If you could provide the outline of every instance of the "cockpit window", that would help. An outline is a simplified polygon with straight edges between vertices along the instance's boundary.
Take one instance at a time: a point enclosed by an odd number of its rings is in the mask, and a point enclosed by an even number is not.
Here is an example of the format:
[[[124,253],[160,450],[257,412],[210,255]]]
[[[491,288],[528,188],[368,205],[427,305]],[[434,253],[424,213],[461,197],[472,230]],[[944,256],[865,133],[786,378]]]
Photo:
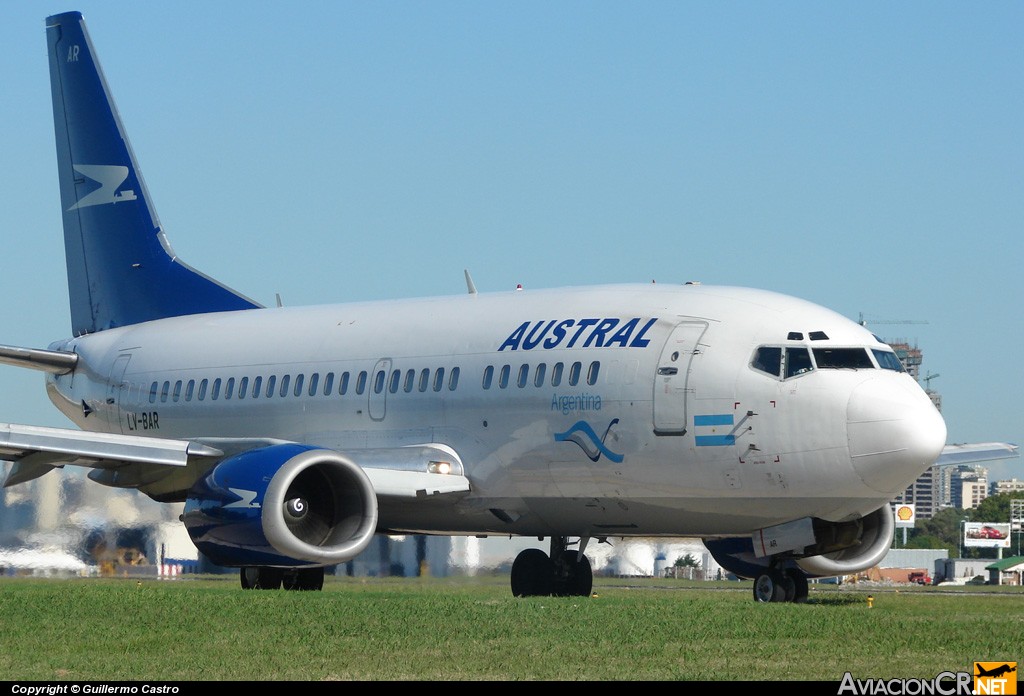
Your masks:
[[[874,366],[864,348],[814,348],[813,352],[816,365],[820,369],[861,369],[865,368],[872,369]]]
[[[808,350],[802,347],[786,348],[785,371],[785,377],[788,378],[811,371],[813,368]]]
[[[770,374],[777,377],[781,375],[782,348],[773,346],[761,346],[756,350],[751,365],[754,369]]]
[[[905,371],[904,366],[894,352],[882,350],[874,349],[872,351],[877,361],[880,368],[901,372]]]
[[[803,347],[761,346],[756,349],[750,365],[754,369],[776,377],[784,376],[786,378],[793,377],[811,371],[813,367],[808,349]]]

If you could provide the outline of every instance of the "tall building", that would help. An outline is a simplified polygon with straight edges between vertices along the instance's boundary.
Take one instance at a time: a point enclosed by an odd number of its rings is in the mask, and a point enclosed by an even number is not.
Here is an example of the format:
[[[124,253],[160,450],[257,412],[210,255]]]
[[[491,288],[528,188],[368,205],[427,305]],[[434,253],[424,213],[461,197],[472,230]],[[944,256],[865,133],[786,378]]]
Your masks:
[[[940,490],[941,472],[941,467],[931,466],[923,473],[901,494],[894,499],[894,504],[912,504],[915,508],[915,515],[919,518],[926,519],[930,518],[943,507]]]
[[[949,505],[961,509],[970,509],[978,506],[988,495],[988,482],[987,469],[981,466],[960,465],[955,467],[949,467],[950,473],[950,496]]]

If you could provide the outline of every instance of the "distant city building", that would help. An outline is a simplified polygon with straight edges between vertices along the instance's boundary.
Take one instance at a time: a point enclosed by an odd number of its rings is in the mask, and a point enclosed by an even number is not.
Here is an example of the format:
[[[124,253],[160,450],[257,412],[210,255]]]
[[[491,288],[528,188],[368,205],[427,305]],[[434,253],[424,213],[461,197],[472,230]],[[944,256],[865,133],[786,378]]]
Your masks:
[[[991,483],[990,492],[991,495],[1007,494],[1017,492],[1024,492],[1024,481],[1013,478],[1008,480],[995,481]]]
[[[955,495],[953,503],[956,508],[963,509],[969,509],[976,508],[984,499],[988,497],[988,483],[986,478],[980,478],[974,481],[963,480],[960,486],[954,488],[953,491]]]
[[[941,467],[931,466],[900,495],[893,500],[894,504],[911,504],[915,506],[916,517],[923,519],[930,519],[942,506],[940,491]]]

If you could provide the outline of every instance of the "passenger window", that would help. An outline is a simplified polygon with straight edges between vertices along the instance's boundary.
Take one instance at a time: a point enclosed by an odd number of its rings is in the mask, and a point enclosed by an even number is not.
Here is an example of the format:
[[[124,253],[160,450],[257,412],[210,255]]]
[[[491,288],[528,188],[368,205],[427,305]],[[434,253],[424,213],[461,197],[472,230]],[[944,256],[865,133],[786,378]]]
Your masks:
[[[460,367],[454,367],[451,371],[449,379],[448,388],[450,392],[456,390],[458,384],[460,372]]]
[[[219,399],[221,389],[222,385],[222,378],[216,378],[213,382],[212,386],[211,397],[212,400],[216,400]]]
[[[429,386],[429,378],[430,370],[427,368],[425,368],[420,371],[418,390],[420,392],[426,392]]]
[[[407,393],[412,391],[415,383],[415,370],[409,369],[406,373],[405,380],[403,386],[403,390]]]
[[[304,381],[304,374],[300,373],[301,374],[296,375],[295,380],[293,391],[293,396],[298,397],[302,396],[303,392]],[[316,390],[313,388],[310,395]]]
[[[323,395],[328,396],[332,393],[334,378],[335,376],[333,372],[330,372],[325,375],[324,384]]]
[[[168,397],[170,386],[170,381],[164,381],[161,392],[160,399],[161,402],[166,402]]]
[[[205,400],[206,395],[208,387],[208,379],[203,379],[199,384],[199,388],[197,398],[201,401]]]
[[[267,380],[267,387],[266,394],[267,398],[271,398],[274,394],[275,389],[277,380],[277,375],[270,375]]]
[[[772,375],[776,377],[780,376],[781,372],[782,354],[782,347],[762,346],[755,351],[754,357],[751,363],[751,367],[755,369]]]
[[[563,363],[559,362],[553,365],[551,384],[552,387],[557,387],[560,385],[564,368]]]
[[[529,365],[523,364],[519,369],[517,381],[517,386],[521,388],[525,387],[527,383],[528,379]]]
[[[362,395],[365,391],[368,374],[366,371],[360,371],[357,377],[355,393],[358,395]]]
[[[597,360],[591,363],[591,364],[588,370],[587,379],[587,385],[594,385],[598,379],[600,368],[600,364]]]
[[[185,400],[187,402],[192,400],[195,388],[195,380],[189,380],[186,385],[185,396]]]
[[[508,385],[510,373],[510,365],[503,365],[499,373],[499,377],[498,384],[501,389],[505,389]]]
[[[568,383],[570,386],[574,386],[578,384],[579,379],[582,367],[580,362],[574,362],[570,368]]]
[[[383,370],[379,370],[375,375],[375,379],[373,389],[375,394],[379,394],[383,392],[385,384],[386,378],[386,374]]]
[[[534,385],[539,388],[543,386],[545,377],[546,369],[546,363],[540,363],[537,367],[534,381]]]
[[[787,348],[786,353],[785,376],[787,378],[808,372],[812,369],[809,352],[806,348],[801,347],[799,348]]]
[[[172,395],[173,402],[178,402],[181,394],[183,384],[182,380],[177,380],[175,383]]]
[[[279,392],[279,396],[283,398],[287,396],[289,391],[290,379],[290,375],[285,374],[281,379],[281,386]]]
[[[238,391],[238,399],[243,399],[248,395],[249,378],[246,376],[240,379]]]
[[[488,365],[485,369],[483,375],[482,387],[486,390],[490,389],[492,383],[494,370],[493,366]],[[155,382],[154,384],[154,394],[155,392]],[[152,401],[152,395],[151,398]]]
[[[232,377],[227,380],[225,384],[225,399],[231,399],[233,395],[234,386],[235,382],[235,378]]]
[[[349,374],[346,370],[340,377],[339,390],[339,395],[345,395],[348,390],[349,378]]]
[[[310,379],[308,391],[308,396],[312,397],[316,396],[318,392],[319,380],[319,373],[313,373]]]
[[[437,392],[440,391],[444,381],[444,376],[445,370],[442,366],[442,368],[438,368],[435,374],[433,385],[433,391]]]
[[[393,394],[397,392],[399,387],[401,376],[401,371],[396,369],[392,372],[389,385],[389,391]]]
[[[158,390],[158,384],[155,380],[151,386],[149,401],[151,403],[155,403],[157,398]]]
[[[253,385],[252,398],[259,398],[262,388],[263,379],[262,376],[258,376],[253,379]]]

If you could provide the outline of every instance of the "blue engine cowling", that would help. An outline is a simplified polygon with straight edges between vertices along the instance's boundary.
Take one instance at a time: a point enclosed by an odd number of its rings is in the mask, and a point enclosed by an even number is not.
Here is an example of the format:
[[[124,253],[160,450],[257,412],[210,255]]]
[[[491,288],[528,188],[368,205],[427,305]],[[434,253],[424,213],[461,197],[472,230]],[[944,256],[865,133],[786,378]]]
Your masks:
[[[215,564],[231,567],[256,566],[304,567],[333,565],[350,560],[366,548],[376,531],[377,501],[372,485],[362,469],[348,458],[335,451],[296,444],[277,444],[248,451],[228,458],[219,463],[189,490],[182,519],[196,547]]]

